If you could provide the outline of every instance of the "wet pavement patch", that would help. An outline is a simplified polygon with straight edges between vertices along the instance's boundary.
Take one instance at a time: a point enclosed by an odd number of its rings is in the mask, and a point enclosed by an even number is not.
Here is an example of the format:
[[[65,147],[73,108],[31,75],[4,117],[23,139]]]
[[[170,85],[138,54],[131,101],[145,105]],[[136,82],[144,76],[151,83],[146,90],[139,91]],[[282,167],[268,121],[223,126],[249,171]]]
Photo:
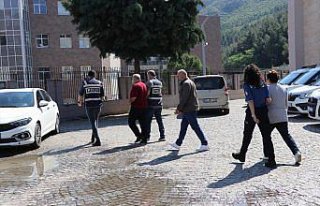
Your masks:
[[[55,157],[51,156],[33,155],[28,155],[24,156],[7,159],[2,159],[0,163],[0,184],[6,182],[21,182],[36,181],[39,177],[43,176],[46,172],[52,170],[58,166],[58,162]]]

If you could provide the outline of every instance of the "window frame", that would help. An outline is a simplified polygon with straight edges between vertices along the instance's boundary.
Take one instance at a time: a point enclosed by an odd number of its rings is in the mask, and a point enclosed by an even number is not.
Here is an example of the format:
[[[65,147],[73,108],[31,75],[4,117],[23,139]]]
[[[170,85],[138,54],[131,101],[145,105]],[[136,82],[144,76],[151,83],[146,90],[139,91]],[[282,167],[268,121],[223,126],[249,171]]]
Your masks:
[[[35,40],[36,38],[36,48],[48,48],[49,46],[49,35],[47,34],[38,34],[40,35],[36,35]],[[45,38],[43,37],[46,36],[47,36],[47,45],[44,45],[43,43]],[[43,46],[39,46],[38,41],[39,40],[40,40]]]
[[[48,14],[47,1],[48,0],[33,0],[33,13],[36,15],[44,15]],[[45,12],[42,12],[42,8],[45,8]]]
[[[72,47],[72,35],[70,34],[60,34],[60,40],[59,38],[60,44],[60,48],[65,49],[73,48]],[[63,46],[63,44],[67,44],[68,43],[70,43],[70,47],[68,47],[68,44],[67,46]],[[68,42],[69,41],[71,42]]]
[[[57,8],[58,16],[68,16],[72,15],[69,13],[71,12],[67,10],[63,5],[61,1],[62,0],[58,0],[57,3]]]

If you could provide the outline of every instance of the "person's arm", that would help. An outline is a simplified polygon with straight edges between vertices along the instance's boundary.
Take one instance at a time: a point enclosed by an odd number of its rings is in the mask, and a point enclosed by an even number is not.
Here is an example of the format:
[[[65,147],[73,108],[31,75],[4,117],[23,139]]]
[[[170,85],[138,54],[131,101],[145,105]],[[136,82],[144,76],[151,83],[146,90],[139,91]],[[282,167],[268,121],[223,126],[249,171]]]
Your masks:
[[[84,88],[84,83],[82,83],[81,87],[80,87],[78,96],[77,101],[78,106],[81,107],[83,105],[84,99],[84,97],[83,99],[85,89]]]
[[[149,80],[146,84],[147,88],[147,99],[149,97],[151,92],[151,88],[152,86],[150,81]]]
[[[105,96],[104,92],[104,88],[102,83],[101,82],[100,96],[102,101],[106,100],[105,99],[105,97],[104,94]]]
[[[131,89],[130,94],[129,103],[131,104],[132,103],[137,99],[139,91],[138,93],[138,87],[137,87],[133,85]]]
[[[269,91],[268,86],[266,89],[266,103],[267,105],[271,104],[272,100],[272,97]]]
[[[183,83],[181,93],[182,91],[181,97],[182,97],[179,102],[179,105],[177,106],[177,110],[181,112],[183,112],[183,108],[184,108],[189,98],[191,89],[191,84],[189,83]]]
[[[251,112],[252,117],[254,121],[254,122],[258,124],[260,122],[258,118],[256,117],[255,112],[255,107],[254,102],[255,101],[251,100],[249,101],[248,102],[249,108]]]

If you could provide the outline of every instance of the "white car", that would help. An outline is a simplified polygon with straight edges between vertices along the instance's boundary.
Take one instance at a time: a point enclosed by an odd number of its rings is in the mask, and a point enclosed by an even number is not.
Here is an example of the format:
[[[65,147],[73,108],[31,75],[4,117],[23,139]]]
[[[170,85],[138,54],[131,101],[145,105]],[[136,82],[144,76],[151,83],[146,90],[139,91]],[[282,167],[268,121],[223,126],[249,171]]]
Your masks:
[[[197,95],[199,103],[199,109],[210,109],[219,110],[224,113],[227,114],[229,113],[229,100],[228,91],[224,77],[220,75],[208,75],[204,76],[199,76],[192,78],[195,83],[197,91]]]
[[[308,69],[298,69],[296,70],[291,72],[278,82],[282,85],[290,85],[301,77],[310,70]]]
[[[59,133],[59,110],[56,102],[54,102],[47,92],[38,88],[25,88],[21,89],[0,89],[0,146],[8,146],[27,145],[31,144],[35,149],[41,146],[42,137],[52,131]]]
[[[308,85],[312,85],[319,80],[320,80],[320,67],[316,67],[316,68],[309,69],[309,71],[305,73],[290,85],[284,85],[288,92],[296,88],[303,87],[301,86]]]
[[[289,113],[308,114],[308,103],[309,95],[314,91],[318,89],[320,89],[320,80],[318,81],[312,85],[309,86],[307,85],[297,88],[291,90],[288,94],[288,111]]]
[[[314,91],[309,95],[308,106],[308,115],[310,118],[320,120],[320,89]]]

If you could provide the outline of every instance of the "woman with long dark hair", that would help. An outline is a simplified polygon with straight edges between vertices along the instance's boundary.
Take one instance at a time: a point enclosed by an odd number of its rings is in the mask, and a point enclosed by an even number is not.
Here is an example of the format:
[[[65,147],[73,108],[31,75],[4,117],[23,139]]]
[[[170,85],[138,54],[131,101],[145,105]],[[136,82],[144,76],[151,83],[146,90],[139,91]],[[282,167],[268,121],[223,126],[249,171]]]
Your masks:
[[[276,165],[273,144],[271,139],[270,132],[270,126],[268,117],[268,113],[267,104],[271,101],[268,90],[267,86],[261,78],[261,74],[259,69],[255,64],[251,64],[246,66],[244,70],[244,85],[243,87],[245,95],[245,99],[248,104],[246,111],[246,116],[245,116],[243,136],[242,145],[239,153],[232,153],[232,157],[242,162],[245,162],[246,155],[249,145],[250,144],[255,126],[257,124],[263,139],[263,147],[264,155],[269,158],[265,164],[266,167],[276,168]]]

